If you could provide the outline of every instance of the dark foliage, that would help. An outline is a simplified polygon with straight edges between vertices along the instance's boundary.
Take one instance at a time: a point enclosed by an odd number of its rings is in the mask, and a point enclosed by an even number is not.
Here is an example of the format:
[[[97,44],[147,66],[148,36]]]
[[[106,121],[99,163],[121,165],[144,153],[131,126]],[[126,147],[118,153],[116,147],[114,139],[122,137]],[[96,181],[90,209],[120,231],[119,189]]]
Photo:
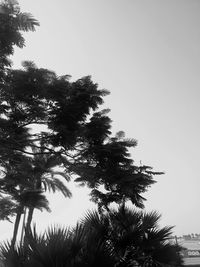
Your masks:
[[[43,234],[38,235],[34,227],[33,232],[28,234],[27,243],[14,249],[7,242],[1,246],[1,258],[6,266],[13,267],[15,266],[28,267],[36,266],[41,267],[77,267],[81,266],[88,267],[105,266],[109,267],[148,266],[181,266],[181,259],[179,255],[180,248],[170,242],[171,227],[159,228],[157,224],[160,217],[156,212],[147,213],[139,212],[130,209],[124,208],[117,211],[111,211],[102,217],[96,212],[88,212],[84,219],[74,228],[64,228],[54,227],[50,228]]]
[[[0,84],[4,84],[4,78],[6,77],[6,73],[7,67],[10,67],[11,63],[9,56],[13,54],[14,50],[14,46],[21,48],[25,46],[25,41],[20,31],[35,31],[35,26],[39,26],[38,20],[34,19],[32,15],[28,13],[24,13],[20,12],[20,8],[17,1],[5,0],[0,2]]]
[[[112,267],[135,266],[162,266],[166,264],[176,266],[181,263],[178,253],[179,248],[171,244],[168,240],[171,233],[171,227],[159,228],[157,223],[160,216],[155,212],[147,214],[125,208],[126,201],[130,200],[136,207],[143,208],[145,199],[142,195],[155,181],[152,176],[162,173],[154,172],[150,166],[136,166],[130,157],[129,149],[136,146],[137,142],[133,139],[126,139],[122,130],[113,136],[111,130],[111,120],[108,115],[108,109],[101,109],[104,97],[110,92],[106,90],[100,90],[97,84],[93,82],[89,76],[71,82],[69,75],[58,77],[55,72],[38,67],[32,62],[23,62],[23,69],[16,70],[10,69],[11,63],[8,57],[14,53],[14,46],[23,47],[25,43],[21,31],[34,31],[39,24],[31,14],[21,13],[17,1],[5,0],[0,6],[0,154],[0,167],[1,171],[0,182],[0,206],[3,210],[0,214],[0,218],[9,220],[15,213],[16,217],[12,243],[4,243],[1,247],[1,258],[7,267],[58,266],[79,267],[108,266]],[[73,179],[81,185],[87,185],[91,190],[91,200],[98,204],[98,212],[88,213],[85,219],[73,229],[50,228],[45,234],[39,235],[30,227],[34,208],[49,210],[48,202],[44,194],[45,190],[62,192],[64,196],[70,197],[71,193],[60,179],[61,176],[67,181]],[[25,234],[20,245],[14,246],[21,216],[28,211],[28,217],[27,222],[24,226]],[[109,206],[113,201],[121,206],[118,211],[112,211]],[[59,167],[63,171],[55,171],[54,167]]]
[[[130,147],[134,147],[137,142],[132,139],[125,139],[123,131],[118,133],[113,137],[111,131],[111,120],[106,112],[110,110],[100,109],[104,98],[109,92],[105,90],[100,90],[97,84],[93,82],[89,76],[71,82],[69,75],[58,77],[55,72],[41,68],[37,68],[33,62],[24,62],[21,70],[3,69],[3,80],[0,90],[0,160],[2,168],[7,168],[13,161],[15,168],[15,186],[6,183],[8,175],[1,180],[0,187],[1,192],[8,193],[19,183],[20,188],[26,188],[29,178],[17,171],[21,167],[20,162],[24,156],[24,169],[26,169],[26,163],[38,155],[47,155],[54,158],[54,163],[57,159],[58,166],[63,168],[64,172],[68,177],[75,177],[77,182],[88,185],[91,189],[91,199],[97,203],[100,209],[104,207],[108,209],[109,204],[113,202],[122,203],[130,199],[137,207],[143,207],[144,199],[141,194],[145,192],[150,185],[154,183],[153,172],[149,171],[149,167],[143,166],[138,167],[134,165],[128,151]],[[7,0],[1,4],[0,16],[4,23],[0,24],[2,28],[2,42],[1,53],[6,58],[12,54],[14,45],[23,47],[24,41],[20,31],[35,30],[35,26],[40,25],[30,14],[21,13],[17,2]],[[20,186],[21,181],[25,182],[25,186]],[[10,66],[2,62],[2,66]],[[100,186],[104,187],[104,191],[100,190]]]
[[[69,177],[73,174],[76,178],[76,181],[87,184],[92,189],[91,193],[92,199],[100,205],[106,207],[112,202],[120,203],[130,199],[137,207],[143,207],[144,198],[140,195],[146,191],[149,186],[154,183],[153,174],[146,166],[140,167],[134,166],[129,154],[128,149],[136,145],[136,140],[127,140],[118,136],[112,137],[110,132],[111,122],[105,111],[95,112],[103,102],[103,98],[108,92],[104,90],[99,90],[97,84],[94,84],[88,76],[71,83],[66,77],[57,77],[55,73],[45,69],[38,69],[31,63],[25,63],[25,70],[10,70],[7,75],[6,82],[0,93],[1,106],[0,115],[0,144],[2,148],[0,155],[0,159],[5,164],[9,161],[16,160],[16,155],[21,153],[24,157],[30,155],[30,157],[39,154],[45,154],[52,155],[57,158],[60,166],[64,167]],[[98,189],[100,185],[104,185],[106,193],[102,193]],[[32,131],[37,127],[43,130],[38,130]]]

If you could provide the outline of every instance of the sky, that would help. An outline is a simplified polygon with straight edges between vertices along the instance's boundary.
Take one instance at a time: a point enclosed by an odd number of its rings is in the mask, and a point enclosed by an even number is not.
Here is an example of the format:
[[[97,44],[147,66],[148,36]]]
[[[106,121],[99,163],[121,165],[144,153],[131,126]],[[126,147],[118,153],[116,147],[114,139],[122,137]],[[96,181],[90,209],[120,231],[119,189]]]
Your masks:
[[[174,234],[179,235],[191,233],[200,233],[200,213],[199,209],[200,187],[199,167],[200,151],[200,104],[200,79],[200,1],[191,0],[53,0],[18,0],[22,11],[31,13],[41,23],[36,32],[23,34],[26,40],[26,47],[22,49],[15,49],[15,54],[12,58],[15,68],[20,68],[22,60],[33,60],[37,66],[53,70],[59,75],[68,74],[77,79],[90,74],[93,81],[98,83],[100,88],[108,89],[111,94],[105,98],[105,107],[111,109],[110,116],[113,121],[113,133],[122,130],[126,132],[126,137],[138,139],[138,146],[131,151],[132,156],[136,164],[142,163],[153,167],[155,171],[165,171],[164,175],[155,177],[157,181],[144,196],[148,199],[145,204],[147,210],[158,210],[162,215],[160,226],[175,225]],[[53,223],[65,225],[73,223],[89,209],[95,207],[89,200],[87,189],[77,187],[73,184],[69,184],[74,196],[71,200],[55,195],[49,197],[52,210],[51,214],[36,212],[34,219],[40,230]],[[6,238],[12,235],[13,225],[5,222],[0,222],[0,228],[1,238]]]

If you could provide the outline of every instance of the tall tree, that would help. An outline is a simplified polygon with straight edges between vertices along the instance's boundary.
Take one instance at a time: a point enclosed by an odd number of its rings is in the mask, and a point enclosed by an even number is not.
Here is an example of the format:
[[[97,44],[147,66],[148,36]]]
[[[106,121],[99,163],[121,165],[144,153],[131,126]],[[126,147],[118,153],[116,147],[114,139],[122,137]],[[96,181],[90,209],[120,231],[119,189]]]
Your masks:
[[[71,83],[69,75],[59,77],[53,72],[46,69],[38,69],[33,62],[23,62],[24,69],[17,70],[7,69],[3,85],[0,91],[0,143],[1,147],[0,158],[1,162],[6,162],[17,153],[25,155],[47,154],[62,158],[64,168],[68,176],[73,175],[77,181],[87,185],[92,189],[91,194],[92,200],[98,203],[100,209],[103,207],[108,208],[110,202],[125,203],[126,200],[131,200],[137,207],[142,207],[144,199],[141,194],[154,182],[153,173],[149,171],[147,167],[136,167],[130,157],[128,149],[136,145],[136,140],[124,140],[122,132],[113,137],[111,133],[111,121],[107,114],[107,110],[98,110],[103,103],[103,97],[109,93],[105,90],[99,90],[97,84],[93,83],[89,75]],[[24,40],[20,31],[34,30],[38,23],[30,14],[22,13],[16,1],[7,0],[1,4],[1,16],[10,33],[9,37],[5,31],[1,32],[5,40],[4,46],[7,50],[2,55],[7,56],[13,53],[13,45],[24,46]],[[98,190],[103,185],[107,193]],[[36,147],[42,152],[33,152]],[[31,129],[40,129],[35,132]]]
[[[118,137],[112,137],[110,129],[111,127],[111,121],[105,111],[96,111],[103,102],[103,96],[108,95],[107,91],[98,89],[98,85],[93,83],[89,77],[82,78],[74,82],[70,82],[68,77],[57,77],[54,72],[44,69],[38,69],[31,63],[25,63],[25,70],[11,70],[7,77],[7,82],[0,95],[1,103],[3,106],[0,119],[1,132],[0,143],[3,149],[0,156],[2,161],[6,160],[15,153],[21,153],[24,155],[32,155],[43,154],[54,155],[62,160],[62,164],[69,177],[73,174],[77,181],[86,184],[93,189],[92,194],[92,199],[100,201],[100,205],[108,206],[110,202],[114,201],[118,202],[130,199],[134,204],[141,207],[144,199],[141,195],[150,185],[154,183],[153,176],[154,173],[146,167],[138,167],[134,165],[127,150],[137,144],[134,140],[125,140]],[[108,193],[102,195],[98,189],[102,184]],[[34,152],[35,147],[42,151],[40,152]],[[38,130],[32,131],[33,128]]]
[[[143,198],[142,194],[154,182],[152,173],[145,167],[138,167],[134,165],[128,152],[128,148],[136,146],[136,140],[124,140],[122,132],[113,137],[111,133],[111,121],[107,114],[108,110],[99,110],[103,102],[103,97],[107,95],[108,91],[98,89],[98,85],[92,82],[89,76],[70,82],[70,75],[58,77],[55,72],[43,68],[38,69],[33,62],[23,62],[24,69],[16,70],[5,68],[9,66],[8,56],[12,54],[14,45],[21,47],[25,44],[20,31],[34,30],[38,22],[29,14],[21,13],[18,4],[12,1],[6,1],[2,3],[0,16],[2,20],[1,28],[3,26],[1,47],[2,55],[2,84],[0,92],[0,160],[2,169],[9,166],[12,162],[14,168],[14,186],[10,183],[9,174],[1,181],[0,190],[13,196],[22,194],[28,187],[30,191],[30,184],[35,190],[41,189],[41,181],[36,174],[34,184],[29,175],[25,175],[26,171],[22,173],[20,169],[22,165],[18,161],[24,158],[23,165],[24,170],[28,167],[31,174],[30,161],[39,155],[44,158],[44,154],[56,160],[63,169],[66,177],[75,177],[76,181],[88,185],[91,189],[91,198],[99,205],[99,209],[108,207],[111,202],[124,203],[129,200],[138,207],[143,207]],[[16,229],[25,207],[21,206],[18,210]],[[33,211],[33,206],[29,210],[28,223],[29,228]],[[99,189],[103,185],[106,193]],[[58,181],[54,177],[54,187]],[[20,194],[16,189],[20,189]]]
[[[72,195],[70,191],[62,181],[62,180],[58,178],[63,178],[67,181],[71,180],[70,179],[66,172],[55,170],[55,167],[59,167],[62,163],[61,158],[54,155],[50,155],[43,153],[41,153],[45,151],[37,150],[39,149],[34,149],[35,154],[36,153],[32,159],[32,172],[33,177],[31,186],[33,191],[38,192],[43,192],[47,191],[55,193],[56,192],[61,192],[64,196],[65,197],[69,197],[69,199]],[[26,227],[27,231],[30,231],[31,223],[33,215],[34,207],[35,209],[34,205],[33,205],[29,207],[27,220]]]
[[[23,213],[25,218],[27,212],[28,212],[26,226],[26,228],[30,230],[30,227],[34,209],[36,208],[40,209],[44,208],[49,210],[48,206],[48,202],[44,195],[45,190],[51,191],[54,193],[59,191],[66,197],[71,197],[71,193],[64,183],[59,178],[60,176],[68,180],[68,176],[63,172],[54,170],[53,167],[58,166],[59,162],[55,156],[51,156],[44,154],[39,154],[32,157],[28,157],[24,155],[19,154],[15,159],[15,161],[9,161],[9,164],[5,167],[4,176],[1,177],[0,184],[0,188],[1,192],[5,195],[3,199],[3,196],[1,202],[4,211],[2,214],[1,219],[10,219],[9,215],[13,215],[16,214],[13,237],[13,246],[15,243],[17,234],[21,217]],[[7,193],[10,197],[5,197]],[[24,230],[23,228],[22,235],[23,235]]]
[[[91,188],[91,199],[97,203],[101,212],[104,208],[109,211],[109,203],[116,202],[123,207],[129,199],[136,207],[143,208],[145,199],[142,195],[154,182],[154,174],[161,174],[153,172],[149,166],[136,166],[130,156],[129,149],[136,146],[137,142],[133,139],[126,139],[122,131],[113,136],[111,130],[111,120],[108,115],[108,110],[102,109],[103,99],[109,92],[105,90],[100,90],[97,84],[93,82],[89,76],[71,82],[69,75],[57,76],[55,72],[38,67],[32,62],[23,62],[23,69],[15,70],[4,67],[9,65],[8,56],[13,53],[13,44],[23,47],[24,41],[20,31],[33,30],[38,23],[29,15],[23,16],[20,12],[18,6],[8,1],[2,5],[0,16],[4,19],[3,24],[11,31],[10,38],[6,37],[6,31],[3,32],[6,41],[3,45],[6,49],[2,54],[2,81],[0,91],[0,162],[2,169],[11,170],[0,183],[0,190],[14,197],[18,196],[21,204],[17,214],[16,230],[18,227],[20,218],[26,206],[29,207],[28,223],[27,225],[29,230],[33,211],[36,205],[32,203],[30,197],[27,202],[23,196],[30,196],[33,190],[35,194],[41,191],[42,187],[43,171],[37,169],[39,165],[35,169],[35,176],[31,175],[34,161],[39,163],[39,159],[54,159],[56,163],[54,166],[59,165],[67,177],[72,179]],[[54,175],[54,188],[59,185]],[[53,185],[50,180],[46,181],[46,186]],[[23,157],[23,172],[21,167]],[[10,174],[13,179],[9,179]]]

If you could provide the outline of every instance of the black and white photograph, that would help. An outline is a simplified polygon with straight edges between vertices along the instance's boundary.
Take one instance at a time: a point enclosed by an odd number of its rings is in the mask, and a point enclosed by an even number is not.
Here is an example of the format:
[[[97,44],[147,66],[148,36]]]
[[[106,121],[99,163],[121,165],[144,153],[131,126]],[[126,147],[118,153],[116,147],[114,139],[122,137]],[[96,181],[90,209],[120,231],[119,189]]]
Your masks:
[[[0,267],[163,267],[200,266],[200,82],[200,0],[14,0],[0,0]]]

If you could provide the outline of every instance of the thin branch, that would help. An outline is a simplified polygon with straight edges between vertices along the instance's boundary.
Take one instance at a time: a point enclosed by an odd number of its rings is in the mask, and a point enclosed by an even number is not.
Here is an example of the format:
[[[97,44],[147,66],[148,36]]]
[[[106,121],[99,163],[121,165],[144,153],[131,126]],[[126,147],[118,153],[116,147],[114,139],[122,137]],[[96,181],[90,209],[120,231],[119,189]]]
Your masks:
[[[14,148],[14,150],[19,151],[25,154],[31,155],[35,155],[48,154],[48,155],[53,153],[51,152],[39,152],[35,153],[26,151],[18,148]],[[55,152],[54,153],[55,155]]]

